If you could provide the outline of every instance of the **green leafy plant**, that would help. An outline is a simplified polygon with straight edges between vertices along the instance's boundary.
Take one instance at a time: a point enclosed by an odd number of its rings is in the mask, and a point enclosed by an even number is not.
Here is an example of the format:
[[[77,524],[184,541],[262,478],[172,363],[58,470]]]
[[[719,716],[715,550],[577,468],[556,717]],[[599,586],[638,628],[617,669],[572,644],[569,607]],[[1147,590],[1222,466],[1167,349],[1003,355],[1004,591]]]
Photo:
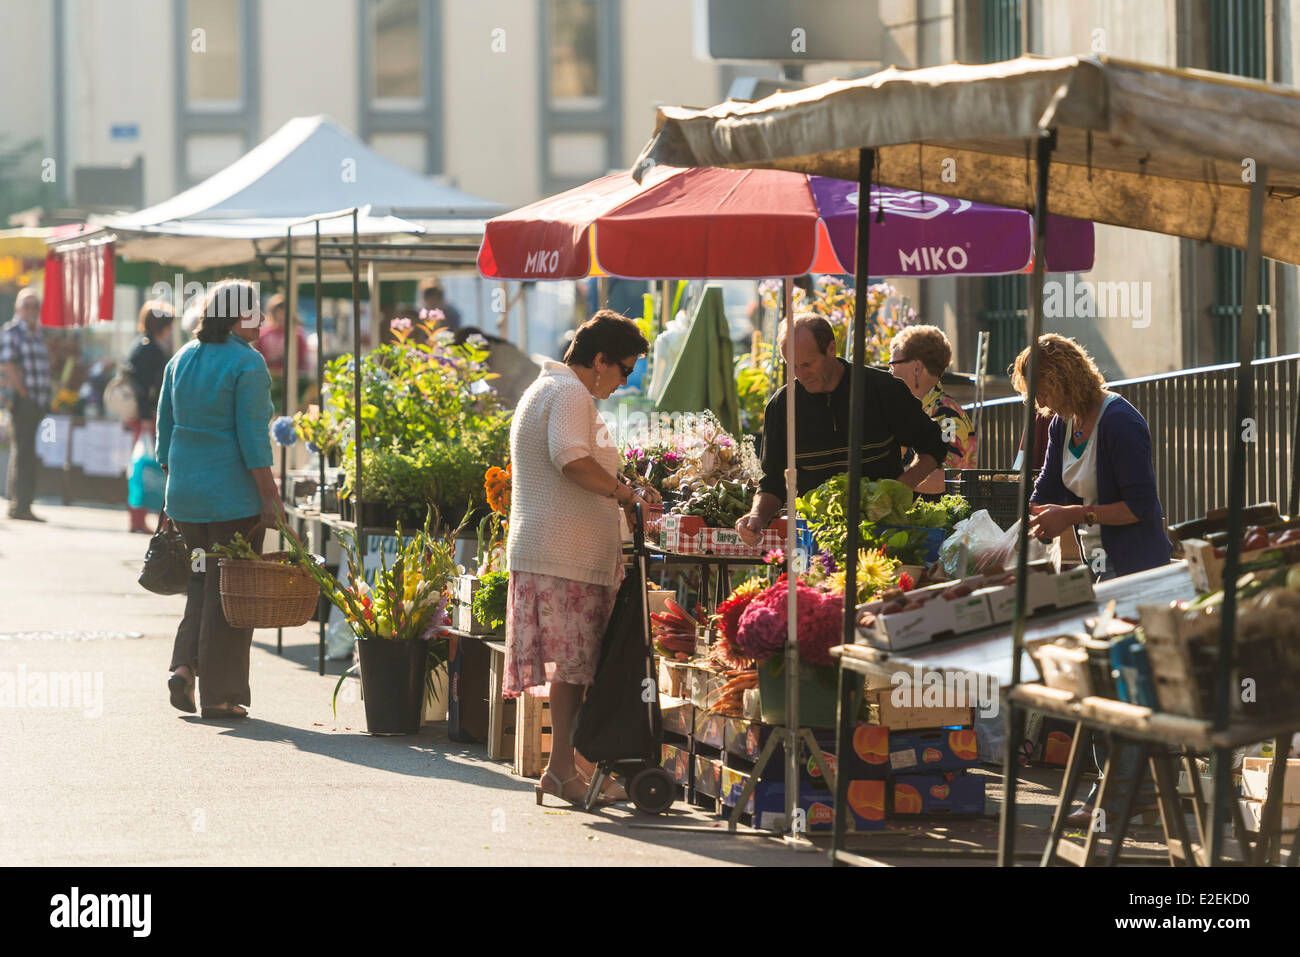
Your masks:
[[[504,626],[507,612],[508,580],[508,572],[502,568],[488,573],[479,579],[479,587],[473,598],[472,606],[474,617],[482,624],[494,630]]]
[[[735,359],[734,366],[737,392],[740,405],[741,425],[744,430],[752,432],[760,431],[763,425],[766,403],[775,391],[778,383],[774,350],[770,343],[757,341],[757,351],[740,355]]]

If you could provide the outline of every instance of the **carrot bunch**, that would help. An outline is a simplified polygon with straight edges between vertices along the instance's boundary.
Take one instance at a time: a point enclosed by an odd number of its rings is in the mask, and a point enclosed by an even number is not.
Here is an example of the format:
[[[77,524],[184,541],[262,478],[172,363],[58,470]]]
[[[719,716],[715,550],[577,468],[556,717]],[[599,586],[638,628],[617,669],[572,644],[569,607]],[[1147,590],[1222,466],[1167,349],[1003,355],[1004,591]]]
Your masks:
[[[758,687],[758,675],[755,669],[728,671],[729,679],[718,692],[718,698],[709,709],[709,712],[738,717],[743,715],[743,698],[745,690]]]

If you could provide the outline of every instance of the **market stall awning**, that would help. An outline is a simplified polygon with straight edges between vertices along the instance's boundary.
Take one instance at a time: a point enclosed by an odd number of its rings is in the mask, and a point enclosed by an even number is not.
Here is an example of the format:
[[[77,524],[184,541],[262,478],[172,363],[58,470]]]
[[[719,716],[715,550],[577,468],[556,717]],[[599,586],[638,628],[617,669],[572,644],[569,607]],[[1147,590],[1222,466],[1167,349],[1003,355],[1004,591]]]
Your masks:
[[[132,213],[95,219],[99,232],[116,236],[118,254],[131,261],[152,261],[194,270],[246,263],[268,252],[283,252],[286,229],[314,215],[357,208],[365,212],[357,230],[368,237],[397,235],[418,236],[417,242],[449,241],[477,245],[486,218],[502,210],[503,205],[436,182],[387,159],[325,116],[294,118],[243,157],[196,186],[154,206]],[[322,235],[351,236],[351,218],[342,214],[322,226]],[[308,255],[313,227],[301,224],[295,231],[295,255]]]
[[[858,194],[856,183],[784,171],[670,167],[659,165],[638,184],[628,172],[612,174],[488,221],[478,261],[483,276],[505,279],[579,279],[593,274],[639,279],[672,278],[741,278],[853,272]],[[1033,255],[1033,221],[1027,212],[910,190],[872,187],[871,208],[880,214],[871,249],[872,275],[999,275],[1026,270]],[[1093,224],[1062,219],[1049,232],[1048,267],[1054,271],[1082,271],[1093,263]]]
[[[860,79],[832,81],[750,103],[728,101],[708,109],[660,107],[654,134],[632,171],[641,180],[660,165],[779,169],[857,180],[859,148],[875,149],[879,184],[1028,210],[1034,205],[1033,153],[1028,144],[1048,128],[1057,131],[1050,172],[1049,209],[1054,214],[1246,248],[1247,194],[1256,170],[1265,168],[1268,191],[1263,222],[1263,255],[1300,264],[1300,222],[1287,202],[1300,194],[1300,90],[1202,71],[1170,69],[1101,57],[1025,58],[977,66],[957,64],[914,70],[888,69]]]

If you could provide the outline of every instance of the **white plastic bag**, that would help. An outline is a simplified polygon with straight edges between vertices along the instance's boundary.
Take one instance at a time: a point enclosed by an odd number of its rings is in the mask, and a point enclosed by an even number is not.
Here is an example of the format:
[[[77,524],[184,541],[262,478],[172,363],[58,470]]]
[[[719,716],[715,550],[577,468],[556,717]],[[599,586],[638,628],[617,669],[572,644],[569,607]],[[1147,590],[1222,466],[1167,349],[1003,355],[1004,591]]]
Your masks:
[[[945,573],[951,578],[962,578],[979,573],[991,573],[1013,568],[1016,560],[1019,537],[1019,520],[1004,532],[986,510],[979,510],[955,526],[952,534],[942,543],[940,555]],[[1046,558],[1046,548],[1040,541],[1030,538],[1030,562]],[[960,568],[962,546],[966,547],[966,568]]]

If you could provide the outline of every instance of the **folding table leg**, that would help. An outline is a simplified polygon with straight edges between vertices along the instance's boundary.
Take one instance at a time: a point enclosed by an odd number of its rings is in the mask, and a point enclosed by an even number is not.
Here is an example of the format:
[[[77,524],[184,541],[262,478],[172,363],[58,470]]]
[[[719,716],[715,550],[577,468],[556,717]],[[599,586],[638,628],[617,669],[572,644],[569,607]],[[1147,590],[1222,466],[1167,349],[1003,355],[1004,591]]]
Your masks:
[[[1169,855],[1171,865],[1178,866],[1178,861],[1174,847],[1175,839],[1181,844],[1184,864],[1193,867],[1197,862],[1181,805],[1181,799],[1177,791],[1177,782],[1169,755],[1163,751],[1149,752],[1149,765],[1156,787],[1157,801],[1164,838]]]
[[[1065,820],[1068,815],[1081,776],[1085,755],[1090,755],[1091,751],[1090,747],[1092,732],[1080,724],[1076,724],[1073,732],[1071,749],[1062,786],[1053,816],[1049,837],[1040,862],[1040,866],[1049,866],[1053,861],[1065,827]]]
[[[1150,745],[1133,742],[1125,742],[1124,738],[1112,738],[1112,746],[1117,746],[1122,754],[1126,747],[1139,747],[1139,757],[1136,767],[1136,771],[1126,796],[1123,800],[1117,829],[1112,836],[1110,852],[1107,858],[1107,866],[1115,866],[1121,855],[1123,845],[1141,786],[1145,778],[1147,759],[1150,752]],[[1109,768],[1116,763],[1114,756],[1108,756],[1108,766],[1107,777],[1110,773]],[[1098,806],[1105,808],[1099,796]]]
[[[1282,839],[1282,797],[1285,785],[1285,775],[1292,732],[1286,732],[1274,739],[1274,755],[1269,777],[1267,793],[1268,797],[1262,810],[1260,830],[1255,847],[1254,864],[1260,866],[1269,863],[1276,854],[1280,854]]]

